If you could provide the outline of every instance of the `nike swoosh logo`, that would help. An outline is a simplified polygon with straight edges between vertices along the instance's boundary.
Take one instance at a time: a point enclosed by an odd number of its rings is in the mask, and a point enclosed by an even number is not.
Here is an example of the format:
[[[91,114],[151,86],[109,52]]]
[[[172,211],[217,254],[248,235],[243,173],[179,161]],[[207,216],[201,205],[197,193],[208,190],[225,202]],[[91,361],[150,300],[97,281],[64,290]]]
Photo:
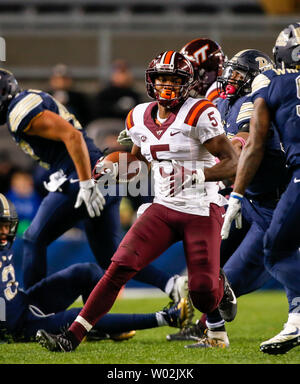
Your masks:
[[[297,335],[299,332],[299,330],[296,326],[296,330],[293,332],[285,334],[281,334],[284,336],[286,336]]]
[[[173,136],[180,133],[180,131],[175,131],[177,132],[170,132],[170,136]]]
[[[79,182],[79,179],[75,179],[71,178],[69,181],[70,183],[74,183]]]
[[[300,179],[297,179],[295,176],[294,181],[294,183],[296,183],[300,182]]]

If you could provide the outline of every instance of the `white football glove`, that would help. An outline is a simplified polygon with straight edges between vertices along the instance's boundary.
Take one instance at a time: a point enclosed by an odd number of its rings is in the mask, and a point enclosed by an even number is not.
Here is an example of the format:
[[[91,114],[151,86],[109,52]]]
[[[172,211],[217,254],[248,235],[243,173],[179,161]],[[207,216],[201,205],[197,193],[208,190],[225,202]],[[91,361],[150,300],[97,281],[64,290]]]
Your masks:
[[[103,155],[97,162],[92,172],[92,177],[95,183],[99,182],[104,177],[102,176],[109,176],[109,180],[111,182],[116,182],[119,174],[119,166],[118,162],[113,163],[111,162],[108,163],[104,161],[105,157]],[[107,177],[105,181],[108,181]]]
[[[130,137],[127,133],[127,130],[125,129],[121,131],[117,139],[117,142],[122,145],[132,145],[133,143]]]
[[[77,197],[76,204],[75,202],[74,208],[78,208],[84,203],[87,209],[89,216],[92,218],[96,216],[100,216],[102,210],[103,210],[105,203],[105,199],[102,194],[97,187],[97,186],[92,179],[88,179],[90,180],[80,181],[79,185],[80,187]]]
[[[224,222],[221,231],[221,235],[222,239],[227,239],[229,235],[231,224],[234,219],[237,230],[242,228],[242,219],[241,206],[241,202],[244,196],[238,193],[232,192],[229,199],[228,203],[228,207],[225,216]]]
[[[174,197],[184,189],[189,188],[198,184],[203,184],[205,180],[205,176],[203,170],[201,169],[190,170],[180,165],[176,161],[172,161],[173,168],[172,173],[168,174],[164,172],[163,168],[160,168],[160,173],[162,177],[161,182],[161,190],[163,194],[167,197]]]

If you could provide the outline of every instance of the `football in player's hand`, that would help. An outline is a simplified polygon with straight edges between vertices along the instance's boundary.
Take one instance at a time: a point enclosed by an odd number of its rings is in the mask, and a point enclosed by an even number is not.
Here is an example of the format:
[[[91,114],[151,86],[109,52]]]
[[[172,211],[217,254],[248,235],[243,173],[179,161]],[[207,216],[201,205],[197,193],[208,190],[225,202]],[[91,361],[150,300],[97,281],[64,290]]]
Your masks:
[[[136,156],[129,153],[125,151],[118,151],[110,153],[106,156],[99,159],[95,166],[93,170],[93,179],[96,181],[100,181],[105,179],[106,182],[112,181],[121,183],[125,183],[134,179],[137,178],[141,171],[142,163]]]

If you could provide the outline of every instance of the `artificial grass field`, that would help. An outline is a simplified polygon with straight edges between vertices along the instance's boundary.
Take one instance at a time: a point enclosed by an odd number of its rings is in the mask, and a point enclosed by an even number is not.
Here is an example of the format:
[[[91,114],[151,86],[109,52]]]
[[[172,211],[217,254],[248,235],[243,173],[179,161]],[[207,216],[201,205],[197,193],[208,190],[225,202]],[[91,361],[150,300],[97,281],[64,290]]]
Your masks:
[[[193,342],[166,342],[166,334],[177,332],[177,328],[163,327],[141,331],[137,331],[136,336],[128,341],[120,342],[111,341],[83,342],[74,353],[56,353],[50,352],[35,343],[0,344],[0,364],[181,364],[300,364],[300,346],[290,350],[287,354],[274,356],[265,354],[259,351],[259,344],[281,331],[284,323],[287,319],[287,301],[283,291],[260,291],[238,298],[238,313],[236,319],[231,323],[227,323],[226,327],[230,341],[230,349],[187,349],[183,346]],[[121,297],[114,305],[112,312],[129,313],[139,313],[154,312],[162,308],[168,303],[168,299],[164,297],[134,299]],[[195,320],[200,314],[196,313]]]

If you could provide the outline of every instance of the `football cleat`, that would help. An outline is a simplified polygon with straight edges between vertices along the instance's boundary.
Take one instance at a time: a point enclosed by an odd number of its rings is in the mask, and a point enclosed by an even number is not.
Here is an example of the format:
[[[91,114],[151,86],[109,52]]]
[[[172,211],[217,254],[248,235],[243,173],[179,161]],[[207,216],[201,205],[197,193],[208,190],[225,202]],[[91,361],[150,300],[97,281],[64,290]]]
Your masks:
[[[85,337],[86,342],[87,341],[98,341],[107,340],[122,341],[130,339],[135,336],[136,332],[136,331],[133,330],[120,333],[110,334],[99,331],[101,330],[96,329],[92,329]]]
[[[44,330],[38,330],[36,336],[36,341],[44,347],[50,351],[55,352],[70,352],[75,350],[77,346],[77,343],[72,342],[72,339],[76,338],[75,337],[74,335],[72,338],[71,332],[67,331],[61,334],[56,335],[48,333]]]
[[[225,321],[229,322],[233,321],[236,316],[237,312],[237,301],[236,297],[224,272],[221,268],[220,271],[220,276],[223,277],[224,283],[224,294],[222,299],[218,307],[220,314]]]
[[[187,276],[183,276],[175,275],[174,278],[174,284],[169,296],[173,302],[174,303],[175,303],[179,302],[182,298],[186,298],[187,300],[188,315],[187,318],[186,325],[190,324],[191,325],[192,324],[192,320],[194,316],[194,308],[191,300],[189,295],[188,286],[188,280]]]
[[[287,352],[291,349],[295,347],[300,345],[300,328],[294,325],[286,323],[282,331],[278,334],[272,338],[260,344],[260,351],[270,354],[283,354]]]
[[[175,275],[174,278],[174,284],[169,296],[174,303],[178,302],[183,298],[188,296],[188,280],[187,276],[183,276]]]
[[[178,333],[170,334],[167,335],[166,338],[169,341],[180,341],[193,340],[197,340],[201,339],[204,335],[204,332],[206,328],[199,320],[194,324],[187,325],[181,329]]]
[[[217,331],[206,329],[205,334],[197,343],[189,345],[186,345],[185,348],[224,348],[222,349],[229,347],[229,340],[224,326],[224,331]]]
[[[182,298],[179,302],[169,307],[170,308],[165,308],[161,311],[160,312],[169,326],[173,327],[182,328],[186,323],[188,315],[188,309],[187,300],[186,298]]]
[[[128,340],[132,338],[136,335],[136,331],[134,330],[130,331],[117,334],[111,334],[109,338],[115,341],[123,341]]]

